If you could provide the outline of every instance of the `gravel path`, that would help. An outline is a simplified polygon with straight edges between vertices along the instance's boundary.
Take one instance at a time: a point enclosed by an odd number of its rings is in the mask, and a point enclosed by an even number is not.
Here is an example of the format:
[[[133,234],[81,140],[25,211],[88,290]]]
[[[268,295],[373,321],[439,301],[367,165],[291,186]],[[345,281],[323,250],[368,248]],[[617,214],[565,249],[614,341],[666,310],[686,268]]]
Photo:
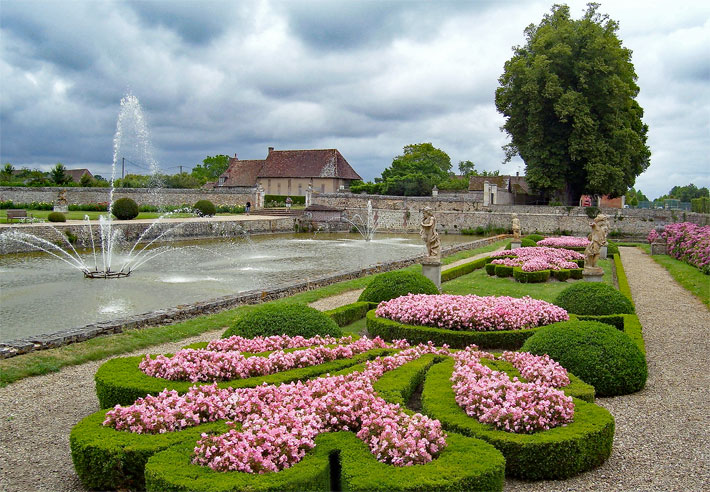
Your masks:
[[[636,248],[622,248],[622,258],[643,327],[649,365],[649,378],[645,389],[633,395],[613,398],[597,399],[598,403],[609,409],[616,419],[616,434],[613,455],[604,465],[593,471],[565,481],[529,482],[506,480],[505,490],[516,491],[566,490],[643,491],[676,490],[693,491],[710,490],[710,422],[707,399],[710,380],[705,366],[710,349],[709,341],[710,315],[706,307],[674,282],[665,270]],[[61,372],[27,379],[0,389],[0,491],[71,491],[84,490],[73,471],[68,442],[70,429],[82,418],[98,410],[93,381],[93,375],[103,360],[63,369]],[[218,338],[220,329],[194,338],[149,348],[150,353],[173,352],[185,344]],[[344,303],[357,292],[351,291],[341,295],[338,301]],[[144,350],[128,355],[140,355]]]

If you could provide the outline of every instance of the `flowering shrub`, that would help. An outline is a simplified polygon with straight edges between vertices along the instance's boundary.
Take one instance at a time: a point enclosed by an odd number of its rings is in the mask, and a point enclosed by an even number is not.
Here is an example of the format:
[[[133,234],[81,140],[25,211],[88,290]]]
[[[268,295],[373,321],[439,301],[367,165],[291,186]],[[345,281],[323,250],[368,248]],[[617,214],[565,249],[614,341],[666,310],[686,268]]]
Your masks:
[[[710,226],[699,226],[695,224],[687,222],[666,225],[660,236],[667,242],[668,254],[673,257],[696,267],[706,274],[710,274]],[[659,235],[656,230],[651,230],[648,236],[649,243],[653,242]]]
[[[523,247],[500,253],[496,255],[492,255],[493,261],[490,263],[504,265],[514,267],[521,267],[523,271],[529,272],[545,270],[574,269],[579,267],[573,260],[584,259],[584,255],[578,252],[569,249],[548,247],[540,246],[541,240],[536,247]]]
[[[511,381],[507,374],[493,370],[481,364],[480,359],[484,357],[493,359],[493,355],[478,351],[477,347],[471,346],[466,349],[453,355],[456,362],[451,380],[456,397],[456,402],[471,416],[500,430],[518,433],[531,433],[567,424],[572,421],[574,410],[573,400],[555,387],[569,383],[566,372],[560,365],[550,359],[527,354],[504,353],[502,358],[522,368],[521,373],[533,382],[524,383],[516,377]]]
[[[137,400],[135,404],[125,408],[118,405],[107,413],[104,425],[137,433],[163,433],[221,419],[232,419],[243,423],[240,430],[233,426],[228,433],[220,436],[203,435],[195,449],[194,463],[208,466],[219,471],[241,471],[251,473],[263,473],[288,468],[298,461],[315,445],[314,438],[322,432],[342,430],[355,432],[381,461],[398,466],[405,466],[429,462],[446,446],[446,436],[438,422],[420,414],[409,415],[401,411],[399,405],[387,403],[376,394],[372,385],[384,372],[394,369],[427,353],[448,355],[447,347],[439,349],[430,344],[407,348],[398,354],[368,362],[363,371],[343,376],[334,376],[277,386],[267,385],[244,389],[219,389],[214,385],[193,387],[182,397],[174,391],[163,391],[157,397],[150,396]],[[407,347],[406,342],[400,341],[393,344],[400,348]]]
[[[586,248],[590,243],[589,239],[583,237],[564,236],[560,237],[548,237],[537,242],[537,246],[542,246],[560,248]]]
[[[351,358],[355,355],[377,348],[385,348],[389,346],[379,337],[374,339],[362,338],[355,342],[348,337],[343,339],[347,344],[330,348],[323,345],[316,347],[290,352],[279,350],[273,352],[266,357],[246,357],[237,351],[218,351],[198,349],[182,349],[170,358],[159,354],[154,360],[147,354],[138,366],[146,375],[172,380],[185,380],[193,382],[230,380],[270,374],[291,369],[312,366],[338,359]],[[233,340],[233,345],[249,346],[249,343]],[[289,337],[283,337],[283,343],[290,344],[285,339]],[[256,343],[254,347],[260,348],[262,344]],[[218,346],[229,346],[229,344],[214,344]],[[295,343],[306,341],[297,338]]]
[[[377,316],[408,324],[423,325],[455,330],[491,331],[504,330],[517,330],[531,328],[569,319],[565,310],[547,302],[528,297],[518,298],[503,296],[480,297],[473,295],[458,296],[445,294],[439,295],[411,294],[380,303],[375,311]]]

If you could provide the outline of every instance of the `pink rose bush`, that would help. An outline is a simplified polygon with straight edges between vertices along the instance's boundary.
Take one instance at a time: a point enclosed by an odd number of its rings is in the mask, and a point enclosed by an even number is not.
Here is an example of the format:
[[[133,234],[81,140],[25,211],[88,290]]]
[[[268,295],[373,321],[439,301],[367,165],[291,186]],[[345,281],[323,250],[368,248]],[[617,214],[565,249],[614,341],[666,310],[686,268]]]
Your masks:
[[[699,226],[695,224],[687,222],[666,225],[660,236],[667,242],[668,254],[673,257],[696,267],[706,274],[710,274],[710,226]],[[651,230],[648,236],[649,243],[653,242],[659,235],[656,230]]]
[[[528,296],[517,298],[502,296],[481,297],[474,295],[446,295],[409,294],[409,295],[381,302],[376,309],[377,316],[408,324],[424,325],[453,330],[488,331],[513,330],[527,329],[569,319],[568,313],[564,309],[544,301],[533,299]]]
[[[538,246],[561,248],[585,248],[589,245],[590,241],[585,237],[561,236],[563,237],[549,237],[537,242]]]
[[[456,362],[452,378],[456,401],[468,415],[503,431],[519,433],[531,433],[567,424],[572,421],[574,413],[574,404],[572,399],[556,388],[570,383],[565,369],[548,357],[506,352],[500,358],[512,363],[529,382],[522,382],[516,377],[511,381],[506,373],[493,370],[479,362],[481,358],[496,359],[492,354],[480,351],[473,345],[453,355]]]
[[[372,340],[364,337],[355,342],[349,336],[340,340],[346,344],[329,347],[323,345],[290,352],[277,350],[265,357],[248,357],[237,351],[218,351],[206,349],[182,349],[171,357],[160,355],[153,359],[147,354],[138,367],[147,375],[171,380],[196,382],[219,381],[245,378],[276,373],[287,370],[317,365],[331,360],[351,358],[356,355],[377,348],[391,347],[378,337]],[[254,347],[263,348],[258,342]],[[302,339],[295,343],[306,343]],[[229,343],[220,346],[230,347]],[[321,341],[335,341],[330,339]]]
[[[493,261],[490,263],[516,267],[520,267],[525,271],[530,271],[570,269],[575,269],[580,267],[572,260],[577,260],[584,259],[584,255],[578,252],[564,248],[539,246],[537,247],[525,247],[517,248],[494,255],[492,255]]]

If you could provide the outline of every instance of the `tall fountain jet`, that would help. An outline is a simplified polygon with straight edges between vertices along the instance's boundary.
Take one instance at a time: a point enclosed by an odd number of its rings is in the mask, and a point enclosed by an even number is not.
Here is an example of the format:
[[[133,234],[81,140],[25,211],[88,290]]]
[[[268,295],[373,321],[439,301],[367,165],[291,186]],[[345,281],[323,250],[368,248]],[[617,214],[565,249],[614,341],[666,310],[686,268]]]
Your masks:
[[[148,249],[156,242],[178,226],[169,228],[147,243],[139,247],[142,240],[168,213],[155,220],[140,236],[117,268],[113,266],[115,248],[122,235],[122,231],[114,226],[112,215],[114,200],[115,183],[118,165],[127,151],[132,151],[131,156],[148,165],[153,176],[158,174],[159,169],[152,152],[149,133],[140,103],[137,97],[130,93],[122,98],[113,141],[113,156],[108,205],[108,214],[100,216],[98,225],[99,241],[95,241],[92,226],[88,216],[84,218],[92,248],[93,267],[89,265],[69,241],[63,233],[51,226],[66,244],[65,248],[43,238],[17,231],[2,235],[3,239],[9,239],[41,250],[61,260],[82,272],[86,278],[117,278],[126,277],[139,266],[151,259],[173,249],[167,246]]]

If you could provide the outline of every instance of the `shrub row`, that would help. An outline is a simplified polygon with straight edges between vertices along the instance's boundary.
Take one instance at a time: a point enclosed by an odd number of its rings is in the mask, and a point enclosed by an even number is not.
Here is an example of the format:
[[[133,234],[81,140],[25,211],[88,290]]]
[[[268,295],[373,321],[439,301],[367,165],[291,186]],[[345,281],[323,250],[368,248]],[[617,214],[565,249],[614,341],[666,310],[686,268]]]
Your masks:
[[[323,313],[331,318],[339,327],[343,327],[365,317],[368,311],[377,307],[377,303],[373,303],[364,301],[359,301],[354,303],[353,303],[323,312]]]
[[[548,281],[550,277],[550,270],[545,270],[535,271],[529,272],[523,271],[521,267],[513,267],[513,276],[516,281],[522,283],[540,283]],[[497,268],[496,271],[497,274]]]
[[[472,272],[475,270],[482,268],[487,265],[488,258],[482,258],[470,262],[442,271],[441,276],[441,281],[444,282],[454,279]]]
[[[11,200],[5,201],[0,201],[0,209],[17,209],[40,210],[53,210],[53,203],[43,202],[29,202],[31,203],[18,202],[16,203]]]
[[[472,331],[456,331],[424,326],[404,324],[384,318],[377,317],[374,310],[367,312],[367,331],[372,336],[378,336],[388,341],[405,338],[412,344],[426,343],[431,340],[437,347],[446,344],[453,348],[461,349],[473,343],[484,349],[500,349],[515,350],[521,347],[527,338],[533,335],[541,327],[521,330],[509,330],[484,332]]]
[[[139,369],[138,365],[144,357],[119,357],[105,362],[98,370],[95,376],[96,390],[100,408],[109,408],[118,404],[123,405],[131,405],[136,399],[150,395],[156,395],[165,389],[175,390],[181,394],[186,393],[191,386],[210,383],[195,383],[184,381],[174,381],[148,376]],[[350,359],[341,359],[314,366],[300,368],[269,375],[228,381],[219,382],[218,387],[252,387],[265,382],[269,384],[277,384],[309,379],[328,373],[332,373],[347,367],[391,353],[389,349],[376,349],[356,356]]]
[[[611,454],[615,426],[613,416],[604,408],[575,398],[574,421],[568,425],[530,434],[517,434],[496,430],[490,424],[483,424],[468,416],[456,402],[454,392],[449,381],[453,368],[453,359],[432,366],[427,375],[422,394],[422,406],[426,414],[441,421],[442,425],[446,430],[485,440],[502,452],[506,460],[506,475],[529,480],[554,479],[564,479],[591,469],[603,463]]]
[[[551,276],[560,281],[565,281],[570,278],[575,279],[582,279],[583,268],[573,269],[545,270],[530,272],[525,272],[519,267],[510,267],[510,266],[488,263],[484,265],[488,276],[508,277],[513,276],[515,280],[521,283],[535,283],[546,282]]]

